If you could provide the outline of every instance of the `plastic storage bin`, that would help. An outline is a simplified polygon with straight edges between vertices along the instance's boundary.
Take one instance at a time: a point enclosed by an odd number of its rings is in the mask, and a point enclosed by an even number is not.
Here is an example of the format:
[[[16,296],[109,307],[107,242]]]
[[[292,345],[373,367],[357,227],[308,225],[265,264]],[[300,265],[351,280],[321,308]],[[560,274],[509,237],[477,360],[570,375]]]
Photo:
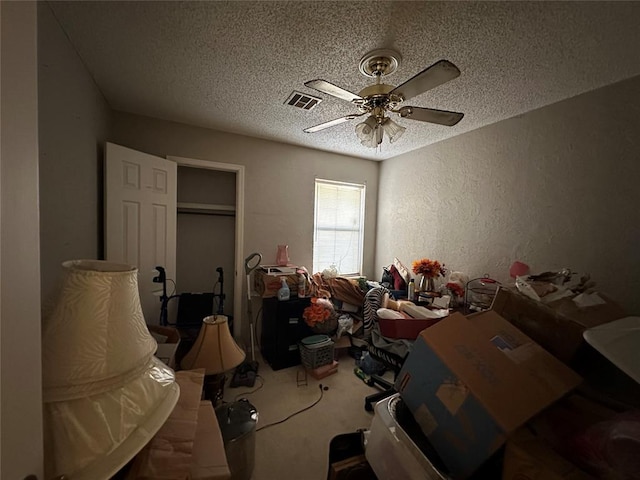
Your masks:
[[[300,355],[303,366],[308,369],[315,369],[323,365],[331,364],[334,360],[334,342],[326,335],[315,335],[303,338],[300,344]]]
[[[369,431],[366,435],[365,456],[379,480],[403,479],[408,480],[446,480],[451,478],[437,468],[434,464],[414,442],[398,422],[396,414],[396,409],[401,401],[399,394],[395,394],[377,403],[374,408],[375,414]]]

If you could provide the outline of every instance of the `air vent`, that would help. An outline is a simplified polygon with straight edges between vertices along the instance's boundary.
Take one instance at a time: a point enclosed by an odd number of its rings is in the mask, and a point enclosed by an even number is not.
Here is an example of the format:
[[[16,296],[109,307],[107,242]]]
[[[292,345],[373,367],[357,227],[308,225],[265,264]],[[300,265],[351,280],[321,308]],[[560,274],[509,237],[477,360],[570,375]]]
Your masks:
[[[307,110],[311,110],[322,101],[320,98],[294,91],[290,96],[285,103],[292,106],[302,109]]]

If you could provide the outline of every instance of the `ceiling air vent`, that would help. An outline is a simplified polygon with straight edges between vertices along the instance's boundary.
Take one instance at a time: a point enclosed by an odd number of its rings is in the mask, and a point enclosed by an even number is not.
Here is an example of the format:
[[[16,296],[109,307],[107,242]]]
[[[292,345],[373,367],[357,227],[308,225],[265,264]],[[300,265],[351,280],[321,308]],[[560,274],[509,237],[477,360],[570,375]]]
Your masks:
[[[322,101],[320,98],[294,91],[285,102],[287,104],[301,109],[308,110],[312,109]]]

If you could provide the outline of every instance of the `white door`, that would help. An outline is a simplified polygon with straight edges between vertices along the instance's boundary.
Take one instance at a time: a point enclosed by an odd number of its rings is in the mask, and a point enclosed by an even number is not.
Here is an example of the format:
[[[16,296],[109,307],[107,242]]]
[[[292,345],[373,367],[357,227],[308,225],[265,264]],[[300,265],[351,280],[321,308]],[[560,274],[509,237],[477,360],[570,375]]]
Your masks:
[[[138,280],[141,301],[146,322],[152,324],[159,323],[161,285],[152,281],[157,274],[155,266],[161,266],[165,269],[167,278],[175,281],[177,193],[177,166],[175,162],[137,151],[111,143],[107,143],[105,165],[105,252],[106,260],[126,263],[137,266],[139,270]]]

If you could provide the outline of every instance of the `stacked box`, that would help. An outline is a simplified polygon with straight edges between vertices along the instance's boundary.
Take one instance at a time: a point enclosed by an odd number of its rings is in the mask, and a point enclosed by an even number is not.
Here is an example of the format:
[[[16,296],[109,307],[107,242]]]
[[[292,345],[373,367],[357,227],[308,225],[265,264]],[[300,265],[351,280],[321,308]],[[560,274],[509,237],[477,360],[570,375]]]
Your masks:
[[[281,279],[284,275],[286,279],[288,287],[289,287],[291,296],[297,296],[298,290],[298,284],[299,276],[295,272],[295,267],[287,267],[286,272],[278,272],[273,269],[259,268],[254,271],[254,282],[253,280],[254,291],[258,293],[262,298],[267,298],[276,297],[278,290],[282,287]],[[292,268],[294,273],[290,273]]]
[[[423,431],[455,479],[468,477],[502,446],[508,435],[543,409],[557,400],[581,382],[581,378],[574,372],[493,311],[486,311],[468,318],[458,313],[454,313],[420,333],[397,378],[395,386]]]

